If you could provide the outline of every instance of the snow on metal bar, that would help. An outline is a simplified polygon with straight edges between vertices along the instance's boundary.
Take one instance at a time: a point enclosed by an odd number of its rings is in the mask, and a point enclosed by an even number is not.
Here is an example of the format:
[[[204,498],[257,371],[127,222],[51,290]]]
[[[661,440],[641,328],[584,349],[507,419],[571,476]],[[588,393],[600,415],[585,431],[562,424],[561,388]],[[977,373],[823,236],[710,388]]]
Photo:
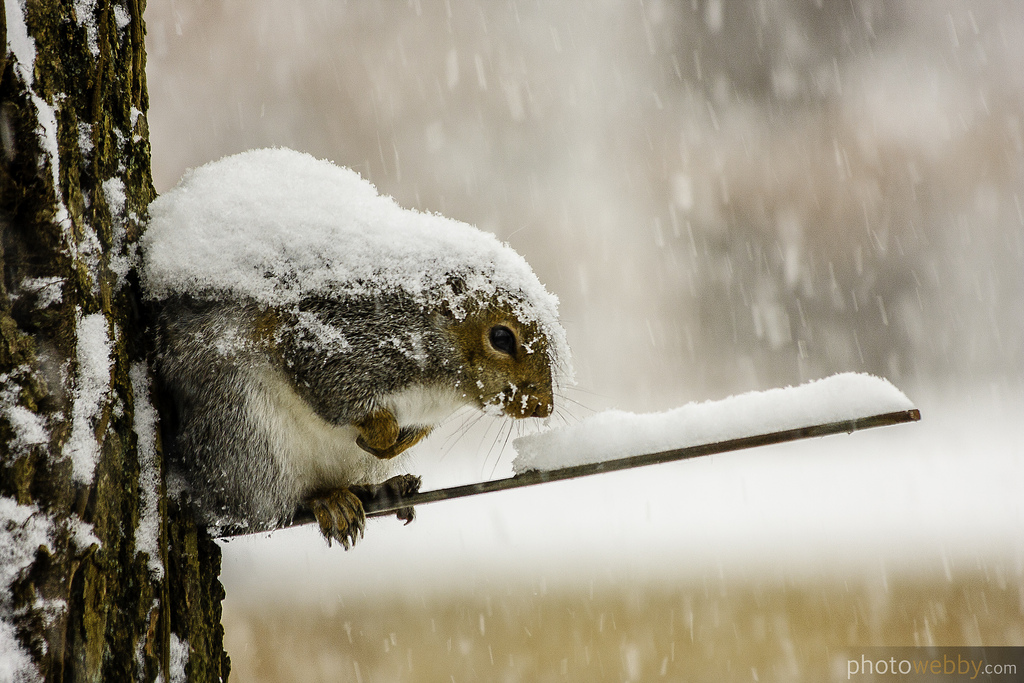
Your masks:
[[[915,408],[836,422],[808,426],[732,439],[724,441],[577,465],[548,470],[531,470],[506,478],[422,492],[400,498],[380,498],[363,502],[368,516],[384,515],[401,508],[502,490],[510,489],[669,462],[700,457],[785,442],[844,433],[921,420],[920,411]],[[295,524],[313,521],[311,517],[296,517]]]
[[[513,443],[519,454],[512,465],[517,474],[511,477],[421,492],[402,497],[388,497],[385,493],[362,500],[367,516],[382,516],[403,508],[457,498],[722,453],[761,446],[921,420],[920,412],[904,394],[884,379],[860,373],[843,373],[798,386],[741,394],[720,400],[694,403],[660,413],[634,414],[613,410],[596,413],[578,424],[520,438]],[[313,522],[313,514],[300,509],[287,527]],[[246,532],[223,529],[219,535],[228,537]]]

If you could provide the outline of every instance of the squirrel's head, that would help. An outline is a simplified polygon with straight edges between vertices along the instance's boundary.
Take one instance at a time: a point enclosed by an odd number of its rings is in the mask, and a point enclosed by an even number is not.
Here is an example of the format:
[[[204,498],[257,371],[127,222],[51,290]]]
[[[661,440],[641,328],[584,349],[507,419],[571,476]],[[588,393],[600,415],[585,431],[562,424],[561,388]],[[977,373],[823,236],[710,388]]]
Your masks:
[[[502,306],[476,306],[460,320],[453,321],[448,328],[463,356],[461,390],[475,398],[483,410],[496,410],[513,418],[548,417],[554,409],[552,368],[548,341],[536,324],[518,319],[510,308]]]

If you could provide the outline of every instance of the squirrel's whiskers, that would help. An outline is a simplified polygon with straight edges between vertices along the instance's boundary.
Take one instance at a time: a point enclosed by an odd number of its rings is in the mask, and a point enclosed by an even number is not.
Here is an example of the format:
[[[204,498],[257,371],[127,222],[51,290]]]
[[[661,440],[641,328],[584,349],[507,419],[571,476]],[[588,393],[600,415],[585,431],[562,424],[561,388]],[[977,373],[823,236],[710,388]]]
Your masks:
[[[446,458],[450,453],[474,426],[486,415],[482,412],[473,410],[469,405],[456,410],[453,414],[439,425],[437,429],[449,432],[439,446],[442,460]],[[461,422],[454,428],[450,428],[451,424],[461,418]]]

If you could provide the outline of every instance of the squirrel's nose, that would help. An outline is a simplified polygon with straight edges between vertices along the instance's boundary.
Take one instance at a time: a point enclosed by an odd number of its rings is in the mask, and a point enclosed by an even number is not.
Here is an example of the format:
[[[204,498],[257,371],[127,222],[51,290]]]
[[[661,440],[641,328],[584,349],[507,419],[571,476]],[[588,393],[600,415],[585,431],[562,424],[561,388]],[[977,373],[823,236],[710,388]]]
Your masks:
[[[538,395],[535,394],[530,396],[524,408],[523,417],[546,418],[552,413],[553,407],[553,401],[550,396]]]
[[[547,418],[553,412],[553,395],[547,391],[535,392],[531,388],[527,388],[514,399],[508,402],[505,407],[505,412],[510,416],[518,419],[535,417],[540,418]]]
[[[529,416],[529,417],[542,418],[546,418],[551,414],[553,406],[551,402],[543,400],[539,400],[533,407],[533,409]]]

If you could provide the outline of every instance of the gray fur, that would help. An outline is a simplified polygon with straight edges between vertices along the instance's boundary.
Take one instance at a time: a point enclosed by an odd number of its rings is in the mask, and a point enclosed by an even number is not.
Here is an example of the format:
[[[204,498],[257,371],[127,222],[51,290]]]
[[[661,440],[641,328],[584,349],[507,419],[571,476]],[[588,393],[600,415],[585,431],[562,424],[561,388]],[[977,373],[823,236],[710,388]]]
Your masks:
[[[393,461],[382,461],[351,446],[334,454],[330,429],[343,429],[382,406],[387,397],[412,387],[431,387],[457,395],[462,380],[463,355],[445,331],[452,319],[442,311],[430,311],[401,297],[340,301],[311,299],[285,310],[249,303],[214,302],[177,298],[165,301],[159,316],[157,370],[172,399],[177,421],[170,426],[169,451],[171,467],[187,481],[187,496],[204,524],[269,529],[290,517],[300,503],[318,490],[358,483],[380,483],[394,470]],[[311,460],[300,453],[304,440],[319,440],[321,453]],[[278,418],[281,411],[293,411],[298,417]],[[313,429],[298,429],[298,425],[313,425]]]
[[[380,406],[381,398],[414,384],[442,384],[454,387],[459,383],[463,364],[462,355],[445,332],[449,319],[439,312],[431,312],[403,297],[393,296],[374,300],[367,299],[341,302],[318,299],[304,301],[297,312],[283,321],[280,347],[285,365],[294,376],[296,389],[324,419],[337,423],[350,423]],[[343,349],[336,344],[320,343],[294,318],[312,316],[316,321],[341,331],[347,344]]]

